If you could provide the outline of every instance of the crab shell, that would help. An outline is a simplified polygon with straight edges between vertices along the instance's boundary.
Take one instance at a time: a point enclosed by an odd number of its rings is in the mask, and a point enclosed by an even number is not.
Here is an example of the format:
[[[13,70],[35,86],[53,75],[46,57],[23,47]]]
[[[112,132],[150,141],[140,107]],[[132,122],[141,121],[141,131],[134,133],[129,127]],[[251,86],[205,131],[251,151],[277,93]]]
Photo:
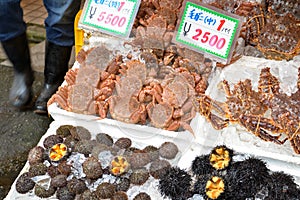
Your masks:
[[[290,60],[296,55],[300,53],[300,20],[298,20],[289,13],[283,16],[276,16],[272,15],[267,17],[268,23],[267,21],[266,25],[262,28],[261,33],[258,37],[258,41],[257,48],[269,59],[281,60],[283,59]]]

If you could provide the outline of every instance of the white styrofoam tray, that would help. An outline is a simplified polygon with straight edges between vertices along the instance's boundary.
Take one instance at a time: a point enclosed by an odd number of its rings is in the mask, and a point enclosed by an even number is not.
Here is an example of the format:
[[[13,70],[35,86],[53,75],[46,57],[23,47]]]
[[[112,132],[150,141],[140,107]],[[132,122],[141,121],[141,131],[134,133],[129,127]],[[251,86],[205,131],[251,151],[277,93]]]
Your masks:
[[[92,137],[91,139],[95,139],[96,135],[99,133],[106,133],[113,137],[114,141],[121,137],[129,137],[132,141],[132,146],[137,147],[141,149],[148,145],[152,145],[158,147],[163,143],[168,141],[174,143],[178,146],[179,152],[175,158],[169,161],[172,165],[176,165],[181,157],[191,144],[191,142],[181,138],[175,137],[165,137],[158,134],[152,137],[147,136],[143,137],[143,132],[139,132],[141,136],[140,138],[134,138],[129,135],[117,126],[112,126],[100,123],[94,123],[94,121],[87,121],[74,119],[69,121],[63,120],[53,121],[50,126],[46,133],[42,137],[37,145],[39,146],[43,146],[43,140],[50,135],[56,134],[56,130],[62,125],[82,126],[88,129],[91,133]],[[166,199],[161,196],[157,189],[158,180],[151,177],[143,186],[139,187],[136,186],[130,189],[127,193],[128,195],[135,196],[139,192],[144,191],[148,193],[153,198],[159,200]],[[35,200],[42,199],[35,195],[31,192],[25,194],[21,194],[16,191],[15,186],[16,182],[18,178],[17,177],[12,185],[11,189],[5,199],[5,200],[30,199]],[[27,160],[25,165],[21,171],[18,177],[22,174],[28,171],[30,166]],[[55,195],[47,199],[56,199]]]
[[[245,153],[257,156],[261,156],[272,159],[294,164],[300,167],[300,155],[295,153],[288,140],[284,145],[279,145],[272,142],[266,142],[257,137],[253,134],[248,132],[245,128],[236,124],[232,124],[221,130],[217,130],[212,127],[203,116],[198,117],[199,131],[195,142],[209,147],[213,147],[219,144],[224,144],[229,146],[239,153]],[[223,88],[219,87],[222,80],[226,79],[229,83],[232,89],[234,84],[241,80],[249,79],[252,80],[252,85],[256,92],[261,68],[270,67],[272,74],[279,78],[281,88],[284,93],[290,94],[296,91],[297,82],[298,68],[300,65],[300,56],[295,57],[293,61],[282,61],[266,60],[266,59],[243,56],[240,60],[228,66],[222,70],[216,71],[210,82],[209,86],[206,92],[207,95],[216,100],[223,102],[225,101],[225,96]]]

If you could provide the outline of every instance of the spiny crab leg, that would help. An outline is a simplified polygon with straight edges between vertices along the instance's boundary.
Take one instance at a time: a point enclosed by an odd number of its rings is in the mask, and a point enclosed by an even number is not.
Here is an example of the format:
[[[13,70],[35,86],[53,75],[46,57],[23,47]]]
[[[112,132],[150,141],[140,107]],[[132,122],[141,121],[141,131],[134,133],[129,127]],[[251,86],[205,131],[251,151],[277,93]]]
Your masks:
[[[289,139],[290,141],[294,139],[299,133],[300,135],[300,123],[299,121],[298,126],[296,130],[293,134]]]
[[[269,134],[266,130],[268,130],[272,132],[276,132],[279,133],[284,131],[280,128],[281,127],[276,126],[273,120],[261,117],[254,116],[248,115],[241,115],[239,118],[239,120],[240,124],[246,128],[249,131],[260,138],[266,141],[271,141],[277,144],[283,144],[286,142],[287,138],[283,140],[279,140],[279,138],[283,135],[281,134],[277,135],[273,135]]]
[[[224,104],[222,104],[213,100],[209,97],[205,95],[204,95],[196,100],[199,102],[199,111],[207,120],[211,122],[212,126],[217,130],[223,129],[224,128],[228,126],[228,121],[230,120],[226,120],[212,113],[213,110],[217,111],[221,116],[225,116],[227,115],[224,106]]]

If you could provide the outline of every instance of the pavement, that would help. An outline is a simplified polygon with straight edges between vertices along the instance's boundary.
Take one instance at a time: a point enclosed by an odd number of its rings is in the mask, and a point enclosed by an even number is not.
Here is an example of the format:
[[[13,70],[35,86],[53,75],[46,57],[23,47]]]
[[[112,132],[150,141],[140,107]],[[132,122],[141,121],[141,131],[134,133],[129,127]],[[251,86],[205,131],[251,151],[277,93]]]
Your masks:
[[[9,90],[13,81],[13,69],[4,52],[0,44],[0,89],[1,93],[0,98],[0,199],[4,199],[9,191],[11,186],[26,162],[29,150],[35,146],[48,129],[50,124],[53,120],[50,116],[44,115],[38,115],[33,113],[32,106],[25,110],[19,110],[10,105],[8,100]],[[44,27],[44,20],[47,15],[47,13],[43,5],[42,0],[22,0],[21,4],[24,14],[24,19],[27,24],[27,35],[30,42],[30,48],[32,67],[35,72],[35,79],[33,86],[34,97],[31,106],[35,103],[34,102],[42,88],[44,79],[43,75],[44,65],[45,41],[46,34]],[[74,61],[74,55],[70,61],[70,66]]]

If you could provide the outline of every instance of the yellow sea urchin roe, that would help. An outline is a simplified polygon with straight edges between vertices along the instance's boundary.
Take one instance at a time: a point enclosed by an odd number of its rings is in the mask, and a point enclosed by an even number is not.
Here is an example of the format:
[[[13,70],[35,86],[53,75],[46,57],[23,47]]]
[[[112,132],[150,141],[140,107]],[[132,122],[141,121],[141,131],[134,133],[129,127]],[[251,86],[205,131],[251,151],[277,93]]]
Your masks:
[[[129,164],[127,160],[125,160],[127,159],[121,156],[118,156],[114,158],[111,162],[111,173],[115,175],[120,175],[124,173],[128,170],[129,166]]]
[[[49,158],[53,161],[57,161],[59,160],[66,155],[67,151],[67,146],[65,144],[61,143],[53,145],[51,149],[50,148]]]
[[[211,199],[216,199],[223,193],[225,189],[225,185],[223,180],[220,177],[214,176],[209,180],[207,181],[206,186],[206,195]]]
[[[230,161],[231,160],[229,151],[227,150],[223,147],[218,147],[220,148],[217,148],[211,153],[210,158],[210,162],[213,167],[218,170],[219,169],[223,169],[227,167],[229,165]]]

